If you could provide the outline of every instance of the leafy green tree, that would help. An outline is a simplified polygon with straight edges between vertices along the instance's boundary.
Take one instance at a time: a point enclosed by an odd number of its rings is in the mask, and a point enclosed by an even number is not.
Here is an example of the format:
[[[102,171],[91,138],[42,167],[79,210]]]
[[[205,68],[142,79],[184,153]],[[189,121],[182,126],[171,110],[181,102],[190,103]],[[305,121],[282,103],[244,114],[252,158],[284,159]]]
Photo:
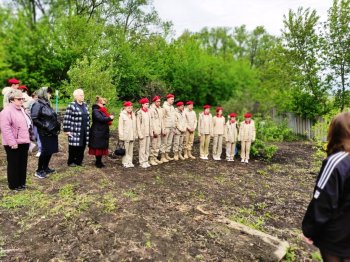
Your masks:
[[[66,93],[71,95],[75,89],[82,88],[84,91],[86,99],[90,102],[94,102],[95,96],[100,95],[108,99],[114,101],[118,99],[117,94],[116,87],[113,82],[111,69],[112,65],[105,67],[103,63],[97,59],[92,59],[90,62],[85,55],[82,60],[78,59],[76,64],[72,66],[68,72],[68,75],[71,81],[65,85],[65,89]]]
[[[324,47],[326,67],[330,69],[328,75],[329,79],[334,86],[335,101],[335,105],[342,111],[345,107],[350,105],[350,95],[349,91],[350,79],[348,76],[350,72],[350,27],[349,29],[350,21],[350,0],[334,0],[333,5],[330,9],[328,15],[328,19],[325,24]]]
[[[283,44],[286,51],[285,54],[293,69],[290,73],[293,77],[293,102],[292,106],[294,112],[304,117],[313,119],[318,116],[324,114],[328,109],[328,94],[329,88],[321,77],[322,70],[319,58],[320,50],[320,41],[319,37],[316,33],[316,26],[318,26],[319,18],[315,10],[299,8],[296,12],[290,10],[287,16],[284,16]]]

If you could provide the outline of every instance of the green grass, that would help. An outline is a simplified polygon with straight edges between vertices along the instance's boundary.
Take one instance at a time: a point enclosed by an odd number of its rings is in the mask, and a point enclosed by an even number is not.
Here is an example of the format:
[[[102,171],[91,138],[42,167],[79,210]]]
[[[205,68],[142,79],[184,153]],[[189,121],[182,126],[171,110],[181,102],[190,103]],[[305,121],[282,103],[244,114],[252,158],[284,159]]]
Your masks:
[[[251,228],[258,230],[263,231],[265,222],[265,217],[263,216],[258,216],[257,214],[252,207],[248,208],[241,208],[234,214],[230,216],[229,217],[230,220],[243,224]]]
[[[133,201],[137,201],[138,199],[138,195],[134,190],[130,189],[125,191],[124,190],[123,196],[124,196],[131,199]]]
[[[47,195],[39,191],[24,191],[11,195],[5,195],[0,201],[0,207],[7,209],[15,209],[25,207],[30,207],[41,208],[47,206],[50,202],[50,201]]]
[[[103,211],[106,213],[113,213],[117,208],[117,204],[118,202],[114,195],[111,193],[109,193],[105,195],[104,194],[101,205],[102,203]]]

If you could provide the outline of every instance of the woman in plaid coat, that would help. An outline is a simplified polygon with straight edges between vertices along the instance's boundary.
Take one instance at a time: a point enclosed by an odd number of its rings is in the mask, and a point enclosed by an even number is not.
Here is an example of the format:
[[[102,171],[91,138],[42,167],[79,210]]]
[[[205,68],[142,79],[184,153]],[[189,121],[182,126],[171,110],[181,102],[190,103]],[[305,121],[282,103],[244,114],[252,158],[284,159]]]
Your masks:
[[[78,89],[73,92],[74,99],[75,101],[70,103],[67,108],[64,116],[63,127],[64,132],[68,136],[69,148],[68,166],[81,166],[84,156],[84,152],[89,139],[90,118],[87,105],[84,102],[84,93],[82,89]]]

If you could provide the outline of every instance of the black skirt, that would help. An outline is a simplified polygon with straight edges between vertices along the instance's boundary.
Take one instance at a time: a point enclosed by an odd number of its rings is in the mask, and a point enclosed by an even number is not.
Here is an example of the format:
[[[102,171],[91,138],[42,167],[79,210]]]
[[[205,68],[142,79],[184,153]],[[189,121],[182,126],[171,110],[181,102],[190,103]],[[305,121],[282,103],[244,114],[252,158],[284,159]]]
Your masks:
[[[58,135],[46,136],[39,135],[40,137],[41,142],[42,146],[41,153],[43,155],[51,155],[58,152]]]

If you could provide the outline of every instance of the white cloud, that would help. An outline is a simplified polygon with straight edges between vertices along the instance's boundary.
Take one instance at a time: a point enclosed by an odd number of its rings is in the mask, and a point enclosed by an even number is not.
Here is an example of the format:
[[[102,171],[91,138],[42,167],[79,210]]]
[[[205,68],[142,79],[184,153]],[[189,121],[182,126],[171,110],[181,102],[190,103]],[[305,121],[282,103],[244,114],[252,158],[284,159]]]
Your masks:
[[[192,31],[200,31],[204,26],[211,27],[222,26],[233,27],[245,24],[251,30],[257,26],[262,25],[272,34],[278,35],[283,26],[283,15],[288,13],[289,8],[295,10],[300,6],[316,9],[322,20],[326,20],[327,10],[332,6],[332,0],[247,0],[243,1],[235,0],[154,0],[155,7],[162,19],[172,21],[178,37],[186,28]]]

